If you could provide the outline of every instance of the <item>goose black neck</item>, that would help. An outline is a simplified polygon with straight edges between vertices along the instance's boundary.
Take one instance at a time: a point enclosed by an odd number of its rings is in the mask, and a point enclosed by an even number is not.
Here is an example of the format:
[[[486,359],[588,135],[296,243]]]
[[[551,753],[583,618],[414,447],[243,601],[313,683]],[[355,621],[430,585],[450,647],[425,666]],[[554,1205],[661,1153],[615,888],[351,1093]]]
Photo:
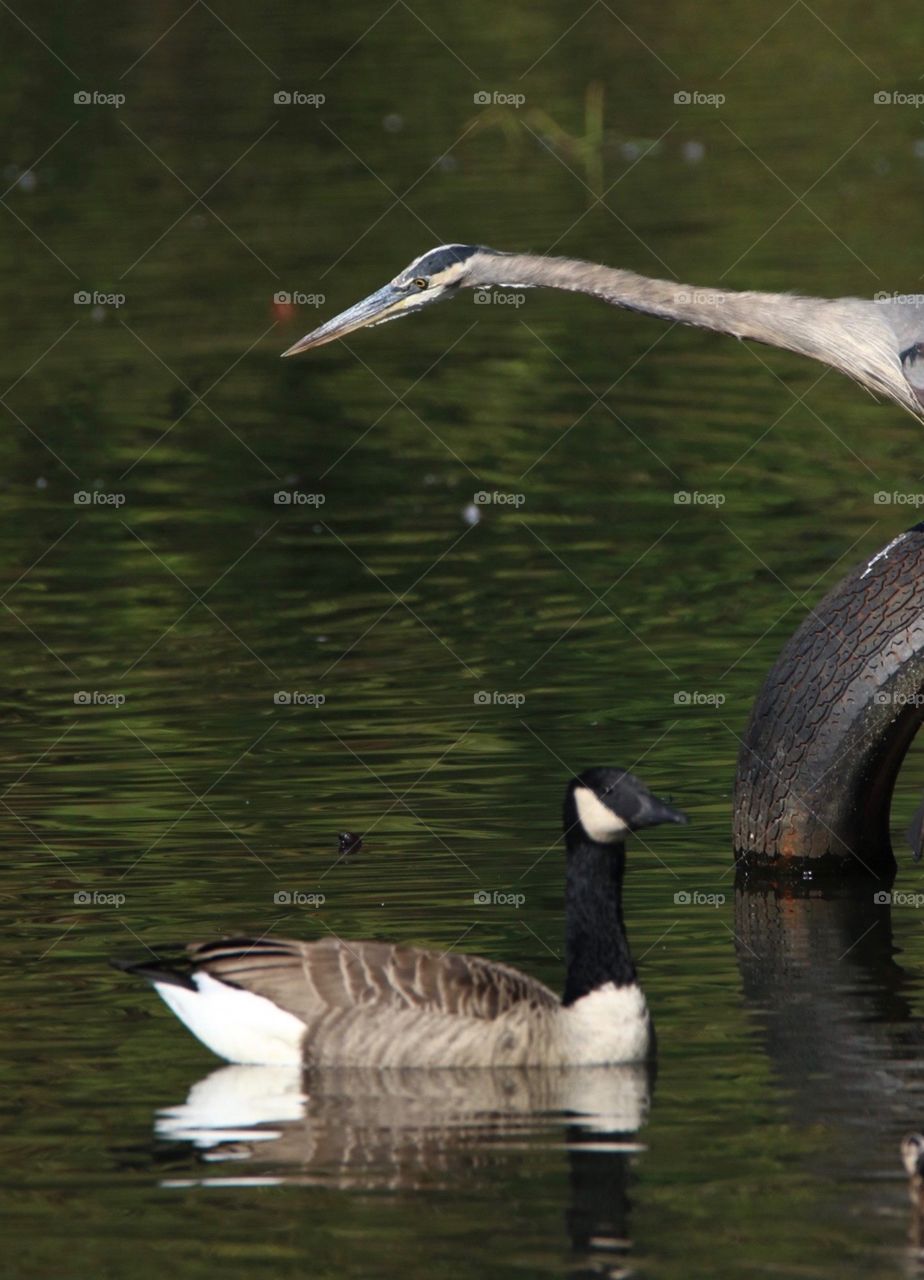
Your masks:
[[[566,877],[566,958],[567,972],[563,1003],[566,1007],[603,984],[628,985],[636,982],[636,972],[630,952],[622,916],[622,886],[625,863],[625,847],[621,844],[600,844],[583,837],[568,842]]]

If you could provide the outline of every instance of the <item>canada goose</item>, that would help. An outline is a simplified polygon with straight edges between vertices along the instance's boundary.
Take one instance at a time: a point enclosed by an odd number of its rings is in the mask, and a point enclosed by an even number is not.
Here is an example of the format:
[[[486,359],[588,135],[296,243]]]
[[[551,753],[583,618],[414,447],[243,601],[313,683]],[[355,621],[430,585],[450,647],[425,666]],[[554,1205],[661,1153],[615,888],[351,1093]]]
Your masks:
[[[909,1241],[916,1250],[924,1249],[924,1137],[919,1132],[905,1135],[900,1147],[903,1164],[908,1177],[908,1194],[912,1209],[909,1227]]]
[[[924,1170],[924,1136],[918,1133],[914,1133],[905,1136],[901,1144],[901,1153],[904,1166],[909,1178],[917,1179],[919,1186]]]
[[[637,980],[621,916],[626,833],[664,822],[687,822],[686,816],[651,794],[640,780],[623,769],[591,767],[569,783],[563,808],[566,849],[566,983],[561,1000],[543,984],[509,966],[449,952],[443,954],[378,942],[352,942],[331,937],[312,942],[238,938],[189,946],[186,971],[155,964],[114,962],[121,968],[149,979],[170,1008],[207,1047],[228,1061],[240,1064],[387,1067],[581,1066],[644,1061],[653,1051],[654,1037],[646,1002]]]

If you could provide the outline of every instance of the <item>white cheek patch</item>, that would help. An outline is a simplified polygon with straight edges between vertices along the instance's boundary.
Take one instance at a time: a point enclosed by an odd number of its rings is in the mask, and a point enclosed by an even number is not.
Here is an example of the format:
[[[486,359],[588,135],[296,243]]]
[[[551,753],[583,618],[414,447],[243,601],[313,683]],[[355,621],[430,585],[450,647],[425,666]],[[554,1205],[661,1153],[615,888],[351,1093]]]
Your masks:
[[[628,830],[628,825],[603,803],[588,787],[577,787],[574,792],[574,797],[580,822],[590,839],[600,843],[615,843],[620,841]]]

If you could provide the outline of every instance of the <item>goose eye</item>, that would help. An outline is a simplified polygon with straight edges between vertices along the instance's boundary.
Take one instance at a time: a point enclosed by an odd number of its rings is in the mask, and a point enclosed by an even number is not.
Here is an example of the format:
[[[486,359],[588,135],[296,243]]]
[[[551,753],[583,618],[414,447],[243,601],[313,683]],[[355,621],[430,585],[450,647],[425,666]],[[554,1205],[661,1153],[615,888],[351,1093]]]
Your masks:
[[[419,277],[414,279],[413,283],[414,287],[420,290],[426,289],[429,284],[429,280],[424,277]]]

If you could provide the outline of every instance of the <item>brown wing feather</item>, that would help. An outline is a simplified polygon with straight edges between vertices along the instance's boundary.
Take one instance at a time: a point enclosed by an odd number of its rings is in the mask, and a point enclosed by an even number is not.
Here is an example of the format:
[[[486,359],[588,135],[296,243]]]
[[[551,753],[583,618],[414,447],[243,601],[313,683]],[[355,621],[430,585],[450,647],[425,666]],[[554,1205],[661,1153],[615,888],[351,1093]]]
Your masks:
[[[451,952],[443,954],[377,942],[357,942],[326,938],[312,943],[268,938],[259,940],[237,939],[191,945],[188,949],[193,965],[214,977],[271,999],[279,1006],[309,1022],[323,1011],[376,1005],[492,1020],[523,1002],[536,1009],[558,1007],[558,997],[543,984],[509,966]]]

